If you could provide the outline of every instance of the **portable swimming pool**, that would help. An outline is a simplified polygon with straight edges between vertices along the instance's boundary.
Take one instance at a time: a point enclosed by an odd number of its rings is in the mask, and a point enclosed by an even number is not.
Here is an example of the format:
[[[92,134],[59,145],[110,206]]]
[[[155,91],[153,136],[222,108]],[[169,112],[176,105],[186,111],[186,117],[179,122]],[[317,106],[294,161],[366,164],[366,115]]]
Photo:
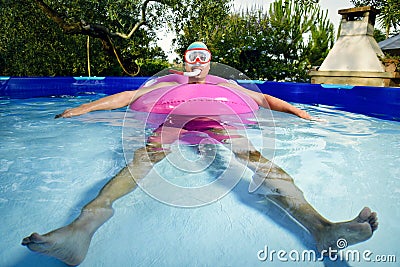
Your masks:
[[[308,122],[287,114],[274,112],[275,132],[275,162],[292,176],[311,204],[323,215],[334,222],[353,219],[365,205],[378,212],[380,227],[370,240],[347,248],[361,253],[361,258],[338,261],[295,261],[288,256],[295,251],[302,252],[313,248],[313,242],[306,231],[275,206],[247,192],[248,185],[244,179],[225,197],[214,203],[198,208],[177,208],[158,202],[139,189],[114,203],[115,215],[94,236],[87,257],[81,266],[315,266],[395,266],[394,257],[399,261],[400,253],[398,242],[400,213],[397,207],[400,201],[400,92],[398,88],[380,88],[333,86],[324,87],[317,85],[267,82],[258,85],[263,91],[291,102],[327,122]],[[54,116],[64,110],[118,91],[137,88],[146,78],[8,78],[1,78],[0,83],[0,119],[2,143],[0,150],[0,206],[2,221],[0,228],[4,238],[0,246],[0,266],[66,266],[59,261],[33,253],[20,245],[22,238],[33,232],[44,233],[69,223],[78,215],[81,207],[95,196],[100,188],[125,165],[121,136],[121,131],[125,110],[95,112],[71,119],[53,120]],[[157,166],[158,170],[178,179],[197,178],[171,168],[166,161]],[[260,260],[260,252],[266,249],[287,252],[286,257]],[[363,253],[370,250],[369,258],[375,262],[366,262]],[[244,176],[252,177],[249,170]]]

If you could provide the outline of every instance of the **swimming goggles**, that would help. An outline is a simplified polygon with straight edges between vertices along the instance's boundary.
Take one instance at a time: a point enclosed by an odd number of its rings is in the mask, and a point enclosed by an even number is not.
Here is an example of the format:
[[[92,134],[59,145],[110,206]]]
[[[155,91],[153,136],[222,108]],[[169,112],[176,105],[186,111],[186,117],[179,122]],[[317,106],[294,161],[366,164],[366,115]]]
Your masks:
[[[191,64],[199,63],[201,64],[205,64],[210,62],[211,60],[211,53],[208,49],[202,48],[196,48],[188,50],[187,50],[184,55],[184,59],[186,63]]]

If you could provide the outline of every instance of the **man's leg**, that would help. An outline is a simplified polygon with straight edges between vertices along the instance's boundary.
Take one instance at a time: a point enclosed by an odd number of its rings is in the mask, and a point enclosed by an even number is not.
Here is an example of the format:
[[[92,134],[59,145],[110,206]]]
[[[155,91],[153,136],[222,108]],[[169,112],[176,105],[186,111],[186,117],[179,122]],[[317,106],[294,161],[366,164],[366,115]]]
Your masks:
[[[336,249],[336,243],[338,239],[343,238],[348,242],[348,245],[355,244],[369,239],[378,226],[376,213],[367,208],[362,209],[358,216],[354,219],[350,221],[335,223],[329,221],[320,215],[305,199],[302,192],[294,183],[293,179],[283,170],[278,166],[263,157],[260,152],[253,147],[246,138],[235,138],[231,139],[232,145],[232,149],[238,159],[255,172],[255,180],[262,181],[260,187],[255,193],[263,192],[267,198],[271,200],[287,212],[307,229],[315,239],[317,248],[320,252],[325,249],[331,248]]]
[[[165,157],[165,151],[161,150],[156,147],[149,147],[139,149],[135,152],[133,162],[124,168],[103,187],[95,199],[90,202],[81,210],[81,215],[70,224],[43,235],[35,233],[23,239],[22,244],[28,247],[30,250],[46,254],[56,258],[70,265],[78,265],[83,261],[87,253],[91,239],[96,230],[113,215],[113,210],[112,205],[114,201],[125,195],[137,187],[135,180],[140,179],[147,175],[153,165],[161,160]]]

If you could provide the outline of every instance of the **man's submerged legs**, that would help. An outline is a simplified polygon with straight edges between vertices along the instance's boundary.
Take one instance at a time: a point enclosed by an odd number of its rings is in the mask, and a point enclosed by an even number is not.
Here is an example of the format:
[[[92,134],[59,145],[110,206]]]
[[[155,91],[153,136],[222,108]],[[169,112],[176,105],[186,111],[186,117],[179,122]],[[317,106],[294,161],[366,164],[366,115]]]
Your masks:
[[[42,235],[35,233],[23,239],[22,245],[27,246],[30,250],[48,255],[56,258],[64,262],[69,265],[78,265],[83,261],[87,253],[91,239],[97,229],[113,215],[113,210],[112,205],[114,201],[135,189],[137,185],[135,179],[141,179],[146,176],[151,169],[153,165],[161,160],[165,157],[165,151],[161,150],[156,147],[139,148],[135,153],[133,162],[124,168],[103,187],[95,199],[82,208],[81,213],[71,224]],[[134,179],[129,170],[134,170]]]
[[[293,179],[284,171],[276,165],[262,156],[260,152],[255,149],[246,138],[236,138],[231,140],[232,149],[238,160],[242,161],[245,165],[255,172],[254,176],[256,183],[262,184],[255,193],[262,193],[267,198],[271,200],[287,212],[307,229],[315,239],[318,251],[322,251],[329,248],[337,249],[336,242],[341,238],[345,238],[349,246],[369,239],[378,226],[377,217],[376,213],[366,207],[361,210],[357,217],[350,221],[334,223],[329,221],[320,215],[305,199],[302,192],[294,183]]]
[[[255,172],[255,176],[263,180],[262,184],[256,193],[266,189],[265,196],[285,210],[308,230],[316,240],[318,251],[330,248],[336,249],[336,241],[341,238],[345,238],[349,245],[358,243],[367,240],[377,228],[377,215],[368,208],[364,208],[355,219],[346,222],[332,223],[320,215],[305,199],[301,190],[296,187],[292,178],[276,165],[266,159],[248,143],[248,139],[242,138],[231,138],[232,150],[238,159],[243,161],[245,165]],[[165,157],[165,152],[157,146],[137,149],[132,163],[121,171],[105,185],[96,198],[83,208],[79,217],[69,225],[55,230],[43,235],[35,233],[23,239],[22,244],[26,246],[33,251],[43,253],[56,258],[70,265],[77,265],[83,261],[87,253],[91,239],[96,230],[113,215],[112,202],[136,188],[136,183],[128,169],[134,170],[133,174],[137,180],[147,175],[153,165]]]

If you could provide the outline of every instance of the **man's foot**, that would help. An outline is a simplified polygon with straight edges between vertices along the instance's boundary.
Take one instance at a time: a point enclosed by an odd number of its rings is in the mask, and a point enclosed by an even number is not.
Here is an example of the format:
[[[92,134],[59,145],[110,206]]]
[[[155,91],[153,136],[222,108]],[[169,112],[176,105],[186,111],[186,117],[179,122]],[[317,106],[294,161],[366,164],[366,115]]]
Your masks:
[[[370,238],[378,226],[377,218],[377,214],[373,212],[367,207],[364,207],[361,211],[357,217],[351,221],[338,223],[334,223],[321,232],[317,234],[316,238],[318,251],[329,250],[329,248],[334,249],[342,249],[350,245],[356,244],[364,241]]]
[[[93,234],[107,219],[111,217],[113,212],[112,209],[100,209],[93,212],[83,212],[79,218],[69,225],[55,230],[43,235],[36,233],[31,234],[29,237],[25,237],[22,241],[22,245],[27,246],[30,250],[50,256],[58,259],[69,265],[75,266],[81,263],[86,256]]]
[[[30,250],[44,254],[58,259],[69,265],[75,266],[81,263],[84,259],[87,253],[90,244],[91,236],[83,231],[77,231],[70,226],[65,226],[67,227],[60,228],[44,235],[40,235],[36,233],[31,234],[30,236],[23,239],[22,245],[27,246]]]

